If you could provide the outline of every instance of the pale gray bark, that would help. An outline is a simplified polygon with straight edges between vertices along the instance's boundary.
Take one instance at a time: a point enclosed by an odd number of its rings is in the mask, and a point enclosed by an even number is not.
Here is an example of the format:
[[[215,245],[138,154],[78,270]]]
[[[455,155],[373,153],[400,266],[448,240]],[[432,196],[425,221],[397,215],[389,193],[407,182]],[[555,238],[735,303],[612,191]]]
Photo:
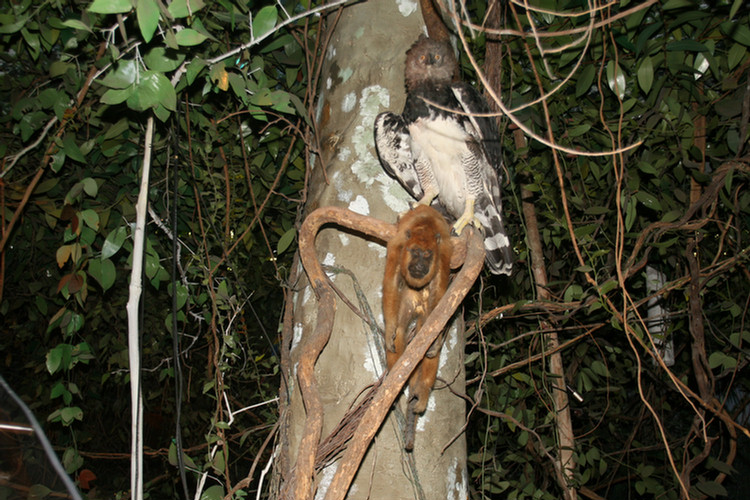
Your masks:
[[[393,223],[398,213],[408,208],[409,197],[397,183],[385,174],[377,159],[373,141],[373,122],[378,113],[386,110],[401,111],[404,100],[403,73],[405,51],[424,30],[417,2],[389,0],[373,0],[345,8],[327,50],[320,88],[318,123],[323,152],[314,162],[306,213],[322,206],[339,206]],[[400,439],[401,431],[392,411],[371,446],[347,497],[351,499],[467,499],[466,447],[462,429],[465,422],[465,402],[457,395],[465,391],[463,362],[464,338],[454,326],[447,335],[437,381],[427,412],[418,421],[413,456],[421,492]],[[323,437],[327,436],[346,412],[383,373],[384,366],[377,349],[380,341],[368,325],[338,298],[336,316],[331,338],[317,362],[315,373],[324,409]],[[363,291],[377,324],[383,327],[381,293],[385,258],[385,246],[330,227],[319,234],[316,245],[320,262],[350,270]],[[302,344],[316,325],[316,299],[303,274],[294,297],[294,339],[283,339],[291,344],[290,360],[291,373],[286,374],[290,387],[290,402],[282,416],[282,464],[293,467],[305,418],[305,410],[298,389],[296,371]],[[360,306],[350,276],[335,274],[332,281],[355,305]],[[317,498],[323,498],[337,466],[335,462],[317,477]],[[405,409],[404,396],[398,402]]]

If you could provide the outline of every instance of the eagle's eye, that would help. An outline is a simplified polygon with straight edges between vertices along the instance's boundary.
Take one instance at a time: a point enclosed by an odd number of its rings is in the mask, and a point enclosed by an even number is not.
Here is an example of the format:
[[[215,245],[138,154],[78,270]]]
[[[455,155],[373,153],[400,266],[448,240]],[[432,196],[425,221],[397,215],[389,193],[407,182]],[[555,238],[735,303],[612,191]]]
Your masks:
[[[434,57],[435,61],[440,61],[441,57],[439,54],[436,54]]]
[[[421,55],[419,59],[421,63],[422,62],[425,62],[426,58],[426,56],[425,55]]]

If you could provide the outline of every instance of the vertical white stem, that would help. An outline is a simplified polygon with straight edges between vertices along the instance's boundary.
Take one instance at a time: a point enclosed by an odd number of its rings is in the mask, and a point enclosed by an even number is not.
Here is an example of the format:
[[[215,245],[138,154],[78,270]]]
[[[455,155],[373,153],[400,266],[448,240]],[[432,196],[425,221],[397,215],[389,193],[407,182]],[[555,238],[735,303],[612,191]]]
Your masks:
[[[129,299],[126,307],[128,315],[128,331],[132,417],[131,428],[132,432],[131,445],[131,500],[143,500],[143,410],[140,370],[139,319],[138,311],[142,287],[141,278],[142,274],[145,233],[145,222],[147,210],[147,201],[153,132],[153,116],[148,118],[145,138],[142,175],[140,189],[136,207],[136,223],[133,236],[132,270],[129,291]]]

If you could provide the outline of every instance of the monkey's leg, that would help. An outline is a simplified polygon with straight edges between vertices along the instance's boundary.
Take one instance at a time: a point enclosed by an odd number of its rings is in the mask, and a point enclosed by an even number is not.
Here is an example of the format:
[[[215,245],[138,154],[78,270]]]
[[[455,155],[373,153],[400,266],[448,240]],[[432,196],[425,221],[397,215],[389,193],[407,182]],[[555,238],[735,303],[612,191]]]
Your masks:
[[[386,342],[386,358],[388,369],[390,370],[400,357],[406,347],[404,328],[400,326],[395,329],[393,336],[393,352],[388,347],[388,342]]]
[[[430,393],[435,382],[439,363],[439,356],[431,358],[424,358],[420,363],[410,378],[410,406],[414,401],[414,411],[419,414],[423,413],[426,409]]]
[[[436,339],[425,354],[426,358],[435,358],[439,356],[445,337],[445,331],[443,331]]]
[[[417,367],[410,379],[409,390],[409,400],[407,404],[407,412],[404,433],[405,445],[405,449],[410,452],[413,448],[416,423],[418,415],[424,413],[427,406],[430,393],[435,381],[439,362],[438,356],[431,358],[424,358]]]

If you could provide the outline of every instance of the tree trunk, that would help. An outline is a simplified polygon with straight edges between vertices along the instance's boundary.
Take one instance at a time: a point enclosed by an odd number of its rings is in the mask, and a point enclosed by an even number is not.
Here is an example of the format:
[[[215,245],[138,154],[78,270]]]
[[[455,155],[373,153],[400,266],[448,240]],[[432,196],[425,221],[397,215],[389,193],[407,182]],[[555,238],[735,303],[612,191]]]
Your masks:
[[[323,206],[340,206],[393,224],[398,213],[408,209],[409,195],[381,168],[374,148],[373,125],[376,114],[386,110],[401,111],[404,101],[404,53],[424,29],[419,9],[404,2],[370,1],[344,8],[329,44],[319,86],[317,127],[321,153],[313,159],[306,213]],[[464,343],[463,330],[455,324],[449,331],[441,355],[438,378],[426,413],[418,419],[414,453],[405,453],[398,411],[392,410],[372,443],[348,492],[348,499],[466,498],[468,489],[466,469],[466,447],[462,429],[465,422],[465,402],[459,395],[465,392],[463,360]],[[350,306],[337,297],[332,334],[315,365],[314,376],[322,408],[322,430],[315,444],[329,436],[349,409],[361,401],[371,385],[382,376],[385,367],[380,330],[368,324],[382,326],[382,286],[386,246],[337,227],[323,228],[315,242],[319,261],[328,267],[333,284],[364,317],[357,316]],[[297,370],[306,341],[312,335],[319,317],[318,302],[301,268],[299,281],[293,284],[291,324],[284,327],[283,349],[287,349],[284,378],[290,390],[282,396],[281,434],[277,478],[287,496],[306,442],[299,446],[311,408],[306,408],[300,392]],[[334,461],[315,474],[311,487],[300,494],[307,498],[323,498],[339,463]],[[394,408],[406,409],[403,394]]]

